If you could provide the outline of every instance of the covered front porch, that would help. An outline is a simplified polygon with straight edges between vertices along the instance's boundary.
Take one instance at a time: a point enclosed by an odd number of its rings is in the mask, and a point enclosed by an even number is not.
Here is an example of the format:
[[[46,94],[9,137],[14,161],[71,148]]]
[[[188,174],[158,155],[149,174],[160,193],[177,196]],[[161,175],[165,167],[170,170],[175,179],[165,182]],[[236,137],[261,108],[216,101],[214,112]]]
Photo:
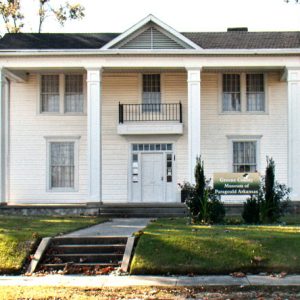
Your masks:
[[[180,192],[176,184],[185,181],[194,182],[194,167],[197,156],[201,154],[206,162],[208,178],[216,171],[230,171],[227,144],[230,137],[268,136],[269,132],[261,130],[261,126],[268,126],[268,115],[273,113],[273,100],[268,85],[265,90],[269,93],[267,103],[269,110],[262,114],[224,113],[220,109],[221,74],[236,74],[263,73],[282,88],[287,80],[289,91],[286,105],[290,110],[289,128],[297,128],[297,119],[293,117],[294,107],[297,103],[295,96],[299,88],[298,83],[297,71],[277,65],[268,66],[252,62],[251,65],[244,65],[240,62],[219,59],[193,62],[169,63],[163,58],[157,58],[155,63],[149,59],[133,62],[130,57],[123,60],[115,59],[120,63],[86,63],[84,67],[71,67],[69,63],[57,63],[50,67],[49,62],[17,67],[12,64],[2,69],[3,87],[2,116],[2,159],[2,180],[6,182],[2,187],[2,202],[14,203],[18,202],[29,203],[43,202],[58,203],[82,203],[91,202],[116,203],[157,202],[180,203]],[[83,84],[84,105],[83,114],[43,114],[39,109],[39,77],[44,74],[82,74],[84,79]],[[45,137],[57,139],[64,138],[78,139],[78,175],[76,188],[68,193],[47,190],[47,161]],[[31,181],[27,178],[29,187],[35,184],[40,187],[31,195],[21,184],[22,178],[16,164],[21,154],[16,152],[14,147],[29,140],[42,150],[35,156],[39,158],[39,171]],[[160,101],[143,102],[143,74],[160,74],[161,80]],[[11,118],[22,117],[21,110],[17,110],[15,102],[21,103],[21,94],[14,91],[16,89],[31,92],[25,99],[34,103],[35,111],[30,108],[24,116],[24,138],[18,141],[15,125],[11,124]],[[289,186],[297,186],[295,179],[298,172],[292,157],[296,155],[297,144],[291,143],[288,159],[288,168],[283,166],[286,157],[278,158],[282,174],[288,169]],[[153,195],[152,191],[166,195],[162,198],[143,196],[142,185],[143,177],[155,179],[148,183],[148,195]],[[33,138],[28,131],[33,125],[45,130]],[[157,167],[144,173],[142,164]],[[289,132],[293,139],[298,139],[295,130]],[[262,150],[260,161],[270,150]],[[163,192],[159,186],[160,181],[164,183]],[[22,170],[30,172],[28,165]],[[194,64],[201,67],[189,67]]]

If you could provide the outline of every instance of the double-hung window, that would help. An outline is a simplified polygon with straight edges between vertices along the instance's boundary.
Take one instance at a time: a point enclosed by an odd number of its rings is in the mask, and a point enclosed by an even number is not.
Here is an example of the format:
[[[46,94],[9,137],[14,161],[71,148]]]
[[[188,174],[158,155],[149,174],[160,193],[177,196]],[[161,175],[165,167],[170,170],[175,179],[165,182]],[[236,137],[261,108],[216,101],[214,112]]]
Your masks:
[[[59,75],[42,75],[41,78],[41,112],[59,112],[60,110],[60,102],[59,81]]]
[[[241,94],[240,75],[238,74],[223,74],[223,98],[222,107],[224,112],[229,111],[229,112],[234,111],[241,111]]]
[[[75,143],[73,142],[50,142],[50,189],[74,189],[75,187]]]
[[[57,138],[47,137],[47,151],[48,153],[47,158],[48,162],[47,173],[47,188],[49,191],[66,192],[73,192],[77,190],[78,180],[78,143],[79,137],[69,138]]]
[[[143,111],[160,111],[161,95],[161,78],[160,74],[143,74],[142,83],[143,81],[143,92],[142,97]]]
[[[65,83],[64,104],[65,113],[72,112],[76,113],[83,112],[83,76],[79,74],[80,75],[74,74],[76,75],[65,75]]]
[[[40,102],[40,113],[84,113],[84,103],[83,80],[83,74],[52,74],[50,75],[41,75]]]
[[[266,112],[265,103],[265,75],[261,73],[242,73],[238,74],[222,74],[222,112]]]
[[[255,141],[233,141],[233,172],[256,172],[257,170],[257,142]]]
[[[247,103],[247,111],[264,111],[265,109],[265,103],[264,82],[264,75],[262,74],[246,74],[246,81]]]

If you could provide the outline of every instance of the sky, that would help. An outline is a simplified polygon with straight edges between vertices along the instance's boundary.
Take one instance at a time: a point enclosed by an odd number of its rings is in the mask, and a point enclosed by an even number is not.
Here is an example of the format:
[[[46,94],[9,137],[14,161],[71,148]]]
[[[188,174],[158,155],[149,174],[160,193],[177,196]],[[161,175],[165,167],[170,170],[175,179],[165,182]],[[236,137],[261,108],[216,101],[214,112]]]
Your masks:
[[[84,20],[68,22],[63,28],[51,19],[46,20],[43,32],[123,32],[149,14],[153,14],[160,19],[178,31],[225,31],[229,27],[248,27],[249,31],[290,31],[300,30],[300,4],[296,4],[292,1],[288,4],[281,0],[149,0],[69,0],[70,3],[81,3],[86,8]],[[37,31],[37,18],[35,6],[36,0],[21,0],[21,4],[23,8],[27,21],[23,31]],[[66,1],[50,0],[55,4],[63,3]]]

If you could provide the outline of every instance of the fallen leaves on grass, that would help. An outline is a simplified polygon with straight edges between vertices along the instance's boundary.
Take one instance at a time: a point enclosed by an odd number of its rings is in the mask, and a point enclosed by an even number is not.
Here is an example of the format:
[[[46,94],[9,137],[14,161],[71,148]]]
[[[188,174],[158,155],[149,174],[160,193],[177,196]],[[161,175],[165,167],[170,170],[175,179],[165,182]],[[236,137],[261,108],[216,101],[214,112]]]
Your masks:
[[[251,263],[254,264],[259,264],[263,262],[264,261],[266,260],[262,257],[260,256],[255,256],[251,259]]]
[[[234,273],[230,273],[230,276],[237,278],[241,278],[246,277],[246,274],[242,272],[232,272]]]

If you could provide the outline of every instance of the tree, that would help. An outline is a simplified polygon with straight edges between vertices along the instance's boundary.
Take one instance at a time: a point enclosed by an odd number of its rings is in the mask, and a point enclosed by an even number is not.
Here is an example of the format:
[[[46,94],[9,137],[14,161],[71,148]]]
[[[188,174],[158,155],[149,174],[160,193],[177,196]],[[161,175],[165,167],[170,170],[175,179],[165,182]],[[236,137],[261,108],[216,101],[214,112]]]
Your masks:
[[[60,25],[64,25],[66,21],[71,20],[77,20],[82,19],[85,15],[83,6],[79,4],[71,4],[67,2],[56,7],[53,5],[53,1],[49,0],[34,0],[38,2],[39,7],[38,12],[39,21],[38,24],[38,30],[39,34],[42,30],[44,22],[47,18],[52,17],[56,19]],[[7,0],[5,1],[0,1],[0,15],[2,16],[5,26],[6,31],[10,33],[16,33],[20,32],[24,26],[23,19],[24,21],[24,15],[21,8],[21,0]]]
[[[190,213],[190,217],[191,221],[196,222],[200,222],[205,224],[210,223],[222,223],[224,219],[225,213],[225,209],[223,204],[219,200],[218,196],[216,196],[213,189],[209,186],[210,180],[206,180],[204,169],[204,163],[200,157],[196,157],[195,176],[195,185],[189,185],[185,184],[185,187],[188,187],[188,197],[186,203]]]
[[[3,19],[5,26],[6,31],[10,33],[19,33],[24,25],[23,21],[24,17],[22,13],[21,12],[20,5],[20,1],[14,0],[9,0],[5,1],[0,1],[0,13]]]
[[[254,194],[244,205],[242,216],[246,223],[274,223],[280,221],[281,216],[283,216],[287,209],[289,204],[289,199],[290,189],[286,185],[278,183],[275,179],[275,163],[273,159],[267,157],[267,163],[265,177],[263,177],[260,186],[258,193],[255,197]]]
[[[51,5],[51,0],[38,0],[40,5],[39,10],[39,25],[38,32],[40,33],[42,30],[42,26],[46,18],[49,17],[54,16],[59,23],[63,26],[67,20],[72,20],[81,19],[85,16],[84,11],[84,7],[79,4],[74,4],[72,5],[66,1],[64,5],[60,5],[57,9]]]

